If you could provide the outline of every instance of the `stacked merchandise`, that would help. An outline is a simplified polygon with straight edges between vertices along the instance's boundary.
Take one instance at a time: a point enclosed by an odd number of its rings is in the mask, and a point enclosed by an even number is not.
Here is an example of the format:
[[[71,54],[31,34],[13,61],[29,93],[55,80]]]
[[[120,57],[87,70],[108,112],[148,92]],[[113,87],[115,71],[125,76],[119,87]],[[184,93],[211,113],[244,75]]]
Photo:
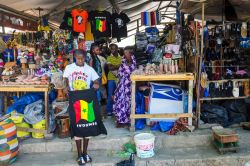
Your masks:
[[[137,64],[138,65],[144,64],[148,63],[149,59],[149,55],[145,52],[146,50],[146,48],[148,44],[148,42],[146,34],[142,32],[137,32],[135,36],[135,42],[136,40],[135,45],[136,43],[135,48],[136,46],[135,56]]]
[[[242,25],[238,24],[226,24],[224,28],[221,26],[216,26],[209,30],[210,35],[207,35],[207,38],[206,38],[208,46],[206,50],[204,65],[203,70],[203,74],[207,81],[207,83],[203,85],[204,91],[203,96],[204,98],[233,97],[249,97],[249,82],[250,72],[249,68],[250,64],[248,60],[249,58],[249,51],[245,46],[245,41],[247,38],[247,29],[243,28],[248,24],[244,23]]]
[[[233,101],[229,99],[243,99],[249,97],[249,87],[250,69],[248,39],[250,34],[249,27],[249,23],[242,22],[244,23],[228,23],[222,26],[217,25],[207,27],[205,33],[206,49],[202,72],[201,88],[202,86],[201,100],[220,100],[210,104],[205,103],[202,105],[201,116],[202,120],[207,123],[218,123],[224,126],[233,125],[231,124],[247,121],[249,116],[247,112],[245,100]],[[229,100],[226,102],[223,100]]]
[[[145,33],[143,32],[137,32],[135,37],[136,41],[135,46],[136,48],[135,55],[137,62],[137,66],[144,65],[144,66],[148,63],[150,63],[156,65],[156,69],[158,70],[152,73],[169,74],[174,74],[179,72],[179,64],[178,59],[182,58],[182,54],[180,41],[181,39],[177,40],[175,39],[178,39],[179,33],[175,32],[175,26],[170,26],[172,27],[167,30],[163,32],[165,33],[161,36],[159,36],[159,30],[155,27],[148,27],[145,29]],[[147,68],[146,66],[144,70],[141,66],[137,73],[145,74],[148,75],[149,73]]]

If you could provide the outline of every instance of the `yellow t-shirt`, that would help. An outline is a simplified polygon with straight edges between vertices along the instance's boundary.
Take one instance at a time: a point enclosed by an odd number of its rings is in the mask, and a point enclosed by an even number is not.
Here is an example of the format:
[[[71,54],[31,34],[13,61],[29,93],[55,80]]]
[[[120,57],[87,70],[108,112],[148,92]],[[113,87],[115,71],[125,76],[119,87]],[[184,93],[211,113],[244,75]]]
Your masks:
[[[111,64],[116,66],[121,65],[122,59],[122,58],[119,54],[117,57],[112,55],[108,56],[107,60],[107,64]],[[111,71],[110,72],[109,70],[108,76],[108,80],[115,80],[116,82],[117,78]]]
[[[90,22],[87,22],[86,25],[85,36],[85,40],[88,41],[93,41],[94,39],[93,33],[91,31],[91,26]]]

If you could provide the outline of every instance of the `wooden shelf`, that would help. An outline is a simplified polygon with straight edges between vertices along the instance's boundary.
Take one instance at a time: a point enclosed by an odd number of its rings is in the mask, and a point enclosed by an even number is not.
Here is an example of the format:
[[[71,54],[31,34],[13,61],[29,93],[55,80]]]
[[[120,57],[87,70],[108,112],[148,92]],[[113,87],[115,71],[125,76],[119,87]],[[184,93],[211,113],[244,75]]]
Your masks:
[[[234,81],[238,81],[242,82],[245,81],[249,81],[250,79],[248,78],[246,79],[228,79],[220,80],[206,81],[209,82],[221,82]]]
[[[167,81],[169,80],[171,81],[178,80],[176,81],[181,80],[194,80],[194,76],[193,73],[178,73],[176,74],[163,74],[147,75],[138,75],[132,74],[130,78],[131,78],[131,81]]]
[[[0,92],[38,92],[43,91],[48,92],[49,90],[49,85],[11,85],[3,84],[1,85],[0,86]]]
[[[186,118],[184,117],[188,118],[192,118],[193,116],[193,114],[191,113],[169,113],[167,114],[135,114],[133,115],[131,114],[130,118],[136,119],[140,119],[155,118]]]
[[[205,62],[221,62],[221,61],[225,62],[229,62],[236,61],[236,59],[221,59],[223,60],[218,60],[204,61]]]
[[[237,99],[244,99],[250,97],[248,96],[243,96],[239,97],[222,97],[208,98],[202,98],[199,100],[204,101],[209,100],[207,101],[212,100],[224,100]]]

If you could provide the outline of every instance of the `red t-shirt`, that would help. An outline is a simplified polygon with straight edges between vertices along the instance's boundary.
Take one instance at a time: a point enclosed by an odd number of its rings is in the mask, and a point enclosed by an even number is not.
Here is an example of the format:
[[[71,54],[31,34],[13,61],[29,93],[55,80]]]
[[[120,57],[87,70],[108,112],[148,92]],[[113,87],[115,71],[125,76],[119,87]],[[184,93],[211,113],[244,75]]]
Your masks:
[[[88,12],[84,10],[74,9],[72,10],[73,26],[73,30],[76,32],[85,32],[86,23],[88,18]]]

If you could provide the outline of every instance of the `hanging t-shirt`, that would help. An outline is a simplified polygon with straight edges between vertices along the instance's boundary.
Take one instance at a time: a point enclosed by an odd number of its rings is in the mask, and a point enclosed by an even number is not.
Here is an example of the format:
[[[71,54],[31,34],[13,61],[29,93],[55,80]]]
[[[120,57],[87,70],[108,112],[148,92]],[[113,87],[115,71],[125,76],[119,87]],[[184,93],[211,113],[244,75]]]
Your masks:
[[[85,36],[85,40],[88,41],[93,41],[94,39],[93,32],[92,34],[91,28],[91,24],[92,23],[88,22],[86,24]]]
[[[68,78],[69,82],[69,86],[71,91],[78,90],[82,90],[89,89],[90,87],[91,82],[97,80],[99,77],[97,73],[96,73],[94,69],[85,63],[84,66],[78,66],[74,63],[70,64],[71,65],[66,66],[63,76],[64,78]]]
[[[72,30],[72,16],[71,12],[67,11],[66,10],[63,18],[63,21],[60,26],[59,28],[61,29],[68,30]]]
[[[109,12],[105,11],[91,11],[89,14],[89,19],[91,22],[91,27],[92,33],[93,33],[95,38],[106,37],[110,37],[111,35],[111,14]]]
[[[88,14],[87,11],[83,10],[75,9],[73,10],[72,10],[73,26],[73,30],[76,32],[85,32],[86,24],[88,18]]]
[[[112,37],[118,38],[118,39],[122,37],[127,37],[127,25],[125,24],[129,23],[130,19],[128,17],[125,13],[119,13],[121,14],[115,13],[114,14],[113,12],[111,21],[112,25]]]

